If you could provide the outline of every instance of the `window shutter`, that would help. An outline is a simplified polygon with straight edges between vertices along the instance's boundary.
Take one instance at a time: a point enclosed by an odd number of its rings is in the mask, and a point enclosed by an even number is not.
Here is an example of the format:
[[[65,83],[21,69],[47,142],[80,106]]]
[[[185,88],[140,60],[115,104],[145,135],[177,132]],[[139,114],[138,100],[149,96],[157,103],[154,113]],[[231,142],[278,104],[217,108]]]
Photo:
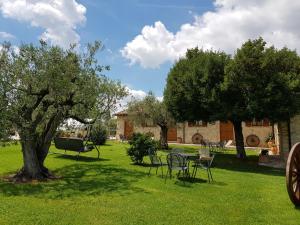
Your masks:
[[[252,123],[251,121],[247,121],[245,122],[247,127],[251,127]]]
[[[270,123],[268,119],[264,119],[263,122],[263,126],[265,127],[270,126]]]

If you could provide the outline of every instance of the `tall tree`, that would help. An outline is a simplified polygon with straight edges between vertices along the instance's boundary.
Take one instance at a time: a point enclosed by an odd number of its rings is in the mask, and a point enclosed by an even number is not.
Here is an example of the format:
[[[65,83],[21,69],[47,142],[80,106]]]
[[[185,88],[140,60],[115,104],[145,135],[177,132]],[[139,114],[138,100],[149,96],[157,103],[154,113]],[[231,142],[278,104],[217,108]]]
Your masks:
[[[31,44],[22,45],[18,53],[14,52],[9,44],[4,44],[0,53],[0,90],[4,100],[5,106],[5,114],[20,135],[23,157],[23,167],[16,176],[16,179],[42,179],[51,177],[51,173],[47,169],[44,164],[52,140],[59,125],[67,118],[72,118],[87,123],[86,118],[95,120],[101,116],[108,114],[117,101],[126,94],[125,88],[118,82],[112,81],[100,74],[105,70],[110,68],[99,65],[95,57],[96,52],[102,47],[100,42],[89,44],[85,52],[79,53],[73,45],[69,49],[65,50],[57,46],[50,46],[42,41],[38,47]]]
[[[168,130],[171,126],[175,125],[175,121],[167,109],[165,103],[160,101],[155,97],[153,93],[150,92],[144,99],[140,100],[134,100],[129,102],[127,111],[130,120],[134,123],[138,125],[143,125],[149,123],[156,125],[160,127],[160,144],[162,149],[168,149],[168,140],[167,138]]]
[[[299,58],[295,51],[291,51],[286,48],[278,50],[273,47],[266,48],[265,43],[261,38],[257,40],[248,41],[238,50],[232,60],[229,56],[222,52],[204,51],[197,48],[188,50],[185,58],[180,59],[173,67],[168,75],[167,85],[164,93],[164,97],[168,107],[173,116],[180,121],[187,120],[205,120],[209,121],[214,120],[228,120],[232,122],[234,126],[236,143],[238,156],[242,158],[246,157],[242,127],[242,121],[267,118],[273,122],[284,120],[295,114],[297,110],[296,101],[296,94],[299,90]]]
[[[223,104],[222,108],[228,119],[233,122],[234,127],[237,150],[241,158],[245,158],[244,141],[242,130],[242,121],[255,119],[259,120],[267,118],[272,122],[275,122],[287,120],[297,112],[297,91],[299,93],[300,59],[296,52],[285,48],[277,50],[272,46],[266,48],[266,42],[261,38],[254,40],[250,40],[244,43],[240,49],[238,49],[234,57],[226,67],[225,78],[222,87],[222,100]]]
[[[221,99],[220,100],[221,86],[224,80],[225,66],[229,61],[230,59],[228,55],[222,52],[206,51],[196,48],[188,50],[185,57],[176,62],[169,72],[164,93],[164,100],[168,108],[176,120],[181,122],[186,121],[198,121],[196,120],[212,121],[225,118],[220,109]]]

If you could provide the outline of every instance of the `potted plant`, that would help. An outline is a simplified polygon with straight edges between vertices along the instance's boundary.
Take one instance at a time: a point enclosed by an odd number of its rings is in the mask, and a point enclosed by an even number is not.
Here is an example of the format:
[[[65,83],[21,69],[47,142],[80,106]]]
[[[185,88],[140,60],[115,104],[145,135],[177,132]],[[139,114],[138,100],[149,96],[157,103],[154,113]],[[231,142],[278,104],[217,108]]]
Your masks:
[[[274,135],[271,133],[270,133],[266,136],[265,140],[265,143],[267,143],[267,146],[270,148],[272,148],[274,144]]]

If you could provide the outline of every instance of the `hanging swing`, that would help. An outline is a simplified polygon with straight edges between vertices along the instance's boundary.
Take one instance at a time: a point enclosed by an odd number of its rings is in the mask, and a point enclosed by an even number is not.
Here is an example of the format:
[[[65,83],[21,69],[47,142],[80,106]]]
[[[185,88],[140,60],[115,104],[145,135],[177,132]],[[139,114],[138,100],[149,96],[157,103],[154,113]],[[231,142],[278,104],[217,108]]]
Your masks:
[[[97,157],[99,160],[100,154],[98,147],[93,143],[91,139],[91,135],[92,125],[90,124],[86,125],[85,129],[87,132],[85,136],[86,137],[81,138],[75,137],[55,137],[54,140],[55,147],[59,150],[64,150],[65,152],[69,151],[73,151],[78,152],[77,156],[77,160],[79,159],[80,153],[83,153],[91,151],[95,149],[99,155]]]

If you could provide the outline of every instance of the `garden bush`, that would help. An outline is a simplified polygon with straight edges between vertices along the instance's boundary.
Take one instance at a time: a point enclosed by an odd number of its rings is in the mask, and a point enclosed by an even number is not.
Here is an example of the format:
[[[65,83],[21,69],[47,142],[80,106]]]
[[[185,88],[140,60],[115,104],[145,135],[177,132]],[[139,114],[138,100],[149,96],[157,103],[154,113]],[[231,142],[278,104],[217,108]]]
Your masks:
[[[102,125],[95,125],[92,129],[91,131],[90,138],[93,143],[97,145],[101,145],[105,144],[106,141],[108,137],[108,135],[106,127]]]
[[[148,155],[148,151],[149,149],[153,149],[155,152],[157,149],[158,144],[149,134],[135,133],[132,136],[131,140],[129,140],[130,147],[127,150],[127,154],[131,157],[132,161],[136,164],[142,164],[143,162],[143,158]]]

